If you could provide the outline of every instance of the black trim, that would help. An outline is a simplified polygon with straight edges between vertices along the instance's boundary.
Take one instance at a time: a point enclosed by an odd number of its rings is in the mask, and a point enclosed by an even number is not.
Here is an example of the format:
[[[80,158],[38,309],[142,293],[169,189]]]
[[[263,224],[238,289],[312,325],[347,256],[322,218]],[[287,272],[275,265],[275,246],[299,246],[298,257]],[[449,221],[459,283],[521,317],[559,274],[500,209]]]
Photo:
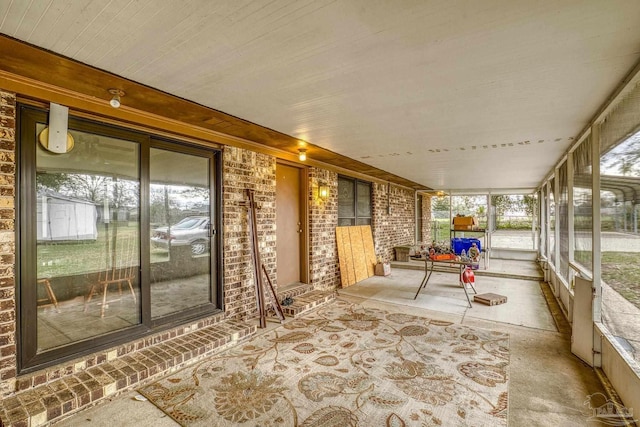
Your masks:
[[[69,127],[73,129],[126,140],[138,144],[139,153],[140,207],[139,217],[140,231],[140,324],[116,331],[38,353],[37,348],[37,286],[27,286],[36,282],[37,231],[35,225],[37,221],[36,210],[36,150],[37,138],[35,132],[36,123],[48,123],[48,111],[18,104],[16,127],[19,131],[16,137],[16,186],[18,193],[16,197],[16,301],[18,356],[18,373],[23,374],[142,338],[184,324],[216,315],[222,311],[223,282],[222,277],[222,199],[222,171],[221,150],[205,148],[182,142],[163,139],[141,132],[70,116]],[[150,273],[149,188],[149,154],[151,147],[167,148],[180,153],[195,154],[208,158],[210,166],[211,216],[218,232],[212,236],[211,253],[212,302],[199,307],[151,321]]]

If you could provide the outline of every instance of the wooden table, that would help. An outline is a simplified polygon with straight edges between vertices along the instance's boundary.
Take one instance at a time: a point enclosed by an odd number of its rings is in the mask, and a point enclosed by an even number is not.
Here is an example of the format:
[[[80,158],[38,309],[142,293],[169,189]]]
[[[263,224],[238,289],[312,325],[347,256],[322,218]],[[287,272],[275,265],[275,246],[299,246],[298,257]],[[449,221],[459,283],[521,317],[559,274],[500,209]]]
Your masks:
[[[467,266],[477,266],[478,262],[463,262],[455,260],[434,260],[427,258],[425,261],[425,274],[417,291],[414,297],[414,301],[422,289],[426,287],[436,264],[447,266],[458,266],[459,268],[458,280],[464,291],[470,308],[472,307],[471,300],[468,293],[466,285],[462,281],[462,273]],[[477,293],[472,282],[470,285],[475,295]]]

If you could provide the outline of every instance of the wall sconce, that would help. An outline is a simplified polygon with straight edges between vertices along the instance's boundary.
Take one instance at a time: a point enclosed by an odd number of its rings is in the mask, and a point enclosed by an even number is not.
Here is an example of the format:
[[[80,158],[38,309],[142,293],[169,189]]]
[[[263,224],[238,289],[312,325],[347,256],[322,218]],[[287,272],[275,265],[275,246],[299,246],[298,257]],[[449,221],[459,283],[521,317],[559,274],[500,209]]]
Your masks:
[[[318,198],[322,200],[326,200],[328,198],[329,194],[329,188],[326,184],[322,183],[321,182],[318,186]]]
[[[119,89],[108,89],[109,93],[112,94],[112,98],[110,101],[110,105],[114,108],[119,108],[121,104],[121,97],[125,95],[125,92]]]
[[[297,151],[299,151],[299,160],[301,161],[305,161],[307,158],[306,152],[307,150],[303,148],[301,148]]]
[[[53,153],[62,154],[70,152],[74,146],[74,140],[70,132],[68,132],[68,118],[69,108],[52,102],[51,101],[49,113],[49,125],[42,130],[38,137],[43,148]]]

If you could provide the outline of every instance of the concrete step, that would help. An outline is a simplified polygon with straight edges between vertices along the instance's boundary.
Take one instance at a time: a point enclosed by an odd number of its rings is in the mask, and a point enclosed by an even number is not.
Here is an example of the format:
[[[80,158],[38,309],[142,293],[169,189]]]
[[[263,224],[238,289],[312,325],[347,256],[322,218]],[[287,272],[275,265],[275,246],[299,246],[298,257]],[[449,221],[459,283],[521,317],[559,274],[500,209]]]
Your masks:
[[[544,277],[541,271],[534,273],[525,273],[487,270],[481,267],[480,269],[474,270],[474,274],[478,276],[485,276],[529,280],[537,280],[535,281],[543,280]],[[424,271],[425,267],[425,262],[421,260],[411,260],[407,262],[397,261],[392,261],[391,264],[392,269],[397,268],[402,269],[419,270]],[[445,265],[434,265],[434,271],[455,273],[459,271],[459,266],[450,267]]]
[[[313,291],[313,286],[308,284],[302,283],[294,283],[296,284],[289,285],[283,288],[278,288],[277,294],[280,302],[286,297],[290,297],[294,298],[299,295]]]
[[[285,316],[296,318],[300,316],[308,311],[333,301],[336,297],[336,291],[329,291],[307,290],[307,292],[301,293],[291,297],[293,298],[293,304],[286,306],[282,306]]]

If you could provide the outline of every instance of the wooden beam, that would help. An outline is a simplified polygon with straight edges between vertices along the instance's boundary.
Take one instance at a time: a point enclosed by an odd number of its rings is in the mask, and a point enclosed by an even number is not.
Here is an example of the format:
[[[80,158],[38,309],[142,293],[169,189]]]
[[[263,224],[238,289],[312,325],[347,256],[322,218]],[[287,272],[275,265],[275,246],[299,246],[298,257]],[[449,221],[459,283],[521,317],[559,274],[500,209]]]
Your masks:
[[[74,112],[101,117],[104,122],[112,121],[146,127],[215,143],[240,147],[273,155],[278,158],[297,162],[298,148],[302,143],[307,149],[308,159],[304,164],[334,171],[348,175],[361,174],[373,181],[388,182],[415,190],[431,190],[425,186],[293,137],[208,107],[195,103],[56,54],[0,34],[0,88],[14,92],[20,96],[46,102],[54,102],[70,107]],[[121,108],[113,109],[109,104],[111,87],[125,91]]]

